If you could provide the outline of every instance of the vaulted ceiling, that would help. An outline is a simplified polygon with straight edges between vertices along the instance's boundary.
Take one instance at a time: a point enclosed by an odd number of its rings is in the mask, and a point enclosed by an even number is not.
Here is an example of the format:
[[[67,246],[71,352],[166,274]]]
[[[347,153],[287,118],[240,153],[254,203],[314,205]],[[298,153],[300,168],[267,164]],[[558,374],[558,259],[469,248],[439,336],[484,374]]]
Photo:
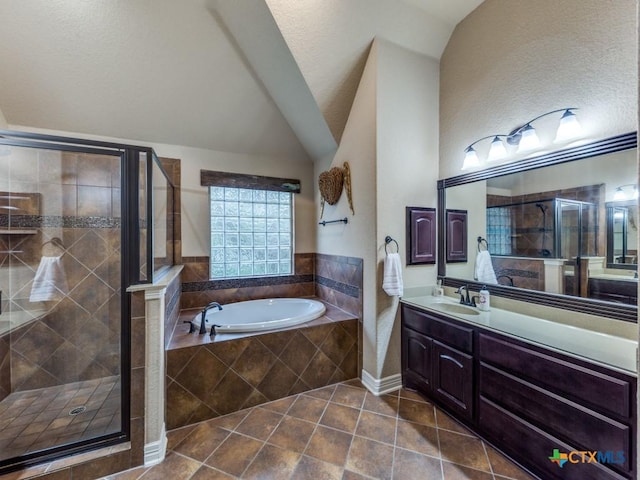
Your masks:
[[[438,60],[456,24],[483,1],[476,0],[49,0],[0,0],[0,18],[4,19],[0,35],[0,109],[10,125],[42,128],[149,142],[175,144],[230,152],[281,156],[306,161],[315,158],[340,139],[371,42],[377,35]]]

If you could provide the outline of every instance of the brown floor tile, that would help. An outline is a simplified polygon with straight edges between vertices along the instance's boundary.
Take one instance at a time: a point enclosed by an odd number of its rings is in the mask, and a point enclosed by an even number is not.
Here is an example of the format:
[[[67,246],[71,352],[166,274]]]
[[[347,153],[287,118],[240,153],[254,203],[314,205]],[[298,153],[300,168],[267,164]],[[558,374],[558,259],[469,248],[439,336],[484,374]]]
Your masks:
[[[476,437],[472,437],[442,430],[439,431],[440,448],[441,454],[443,459],[451,462],[487,472],[491,471],[488,459],[482,441]]]
[[[252,410],[242,422],[236,427],[236,431],[260,440],[266,440],[277,426],[280,421],[283,417],[283,415],[264,409],[260,407],[257,407]]]
[[[429,401],[424,397],[420,394],[414,391],[403,388],[398,391],[399,397],[404,398],[419,402],[425,403],[429,403]]]
[[[494,475],[510,478],[516,480],[531,480],[535,479],[493,448],[485,443],[486,450]]]
[[[394,447],[357,436],[353,439],[346,465],[349,470],[372,477],[380,479],[387,479],[391,478]]]
[[[150,468],[144,475],[144,480],[165,480],[169,479],[174,480],[188,480],[200,467],[200,462],[169,452],[163,462]]]
[[[338,384],[330,401],[351,407],[361,409],[367,391],[360,388],[350,387],[340,384]]]
[[[268,443],[272,444],[300,453],[304,451],[316,425],[312,423],[289,416],[285,416],[269,438]]]
[[[436,407],[435,409],[436,415],[436,420],[438,428],[454,432],[471,436],[475,436],[471,431],[455,420],[443,411]]]
[[[196,425],[191,425],[184,427],[180,428],[167,432],[167,450],[172,450],[190,433],[196,428]]]
[[[363,409],[377,413],[395,417],[398,411],[399,399],[398,395],[388,395],[376,396],[370,392],[367,392],[363,407]]]
[[[266,444],[260,451],[244,473],[242,478],[251,479],[260,479],[281,480],[289,479],[297,464],[301,456],[300,454],[271,445]]]
[[[206,466],[202,466],[189,480],[232,480],[237,478]]]
[[[303,456],[297,466],[293,473],[292,479],[304,480],[305,479],[314,480],[318,479],[325,480],[341,480],[343,477],[343,469],[335,465],[321,461],[309,456]]]
[[[280,413],[285,414],[294,402],[296,399],[295,395],[281,399],[266,403],[261,405],[261,407],[270,410]]]
[[[405,421],[398,418],[396,438],[396,445],[402,448],[435,457],[440,457],[440,452],[438,446],[438,434],[437,429],[429,426]]]
[[[113,475],[106,477],[106,480],[137,480],[145,473],[151,468],[142,466],[137,468],[132,469]]]
[[[451,463],[443,461],[444,480],[492,480],[495,478],[490,473]]]
[[[235,433],[231,433],[227,438],[209,457],[206,462],[207,465],[232,475],[240,476],[255,457],[264,444],[264,442],[242,435]]]
[[[396,429],[396,418],[382,415],[371,412],[362,411],[354,434],[392,445],[395,443]]]
[[[321,460],[340,466],[344,466],[351,444],[352,436],[344,432],[321,426],[318,426],[312,436],[304,453]]]
[[[325,400],[329,400],[335,391],[336,385],[329,385],[331,386],[324,387],[306,392],[305,394],[313,397]]]
[[[217,417],[213,419],[207,421],[207,423],[226,429],[231,430],[235,429],[246,417],[249,414],[250,410],[246,409],[238,412],[231,413],[223,416]]]
[[[435,412],[432,404],[400,397],[399,402],[398,415],[400,419],[431,426],[436,426]]]
[[[328,402],[325,400],[304,395],[299,395],[290,408],[287,413],[288,415],[292,416],[313,422],[317,422],[322,416],[326,407]]]
[[[202,462],[226,439],[230,432],[213,425],[206,423],[200,423],[173,449],[176,452],[196,460]]]
[[[394,457],[393,480],[442,480],[441,462],[440,459],[398,448],[396,447]]]
[[[323,425],[339,429],[350,433],[354,432],[360,412],[360,410],[330,402],[325,411],[319,423]]]

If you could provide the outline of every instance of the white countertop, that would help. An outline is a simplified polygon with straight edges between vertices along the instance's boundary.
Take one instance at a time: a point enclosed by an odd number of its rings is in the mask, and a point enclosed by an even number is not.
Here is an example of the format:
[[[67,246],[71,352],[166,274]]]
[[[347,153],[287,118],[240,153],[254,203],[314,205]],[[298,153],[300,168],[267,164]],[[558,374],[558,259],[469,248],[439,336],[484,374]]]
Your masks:
[[[589,360],[630,373],[637,374],[636,361],[638,342],[620,337],[538,318],[506,310],[494,308],[487,312],[482,312],[473,307],[466,307],[480,313],[477,315],[445,311],[443,304],[455,305],[460,303],[451,297],[436,297],[429,295],[401,298],[402,303],[432,311],[503,334],[580,358]]]

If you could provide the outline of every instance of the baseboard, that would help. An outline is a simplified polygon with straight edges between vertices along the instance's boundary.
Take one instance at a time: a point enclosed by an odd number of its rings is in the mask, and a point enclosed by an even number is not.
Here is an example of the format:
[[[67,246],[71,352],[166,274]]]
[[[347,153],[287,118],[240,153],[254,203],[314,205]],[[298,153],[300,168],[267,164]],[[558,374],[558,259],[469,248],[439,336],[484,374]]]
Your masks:
[[[144,466],[151,466],[159,463],[163,461],[165,457],[167,444],[167,440],[166,431],[163,423],[161,435],[161,439],[157,441],[145,444],[144,449]]]
[[[375,378],[364,369],[362,371],[362,382],[367,389],[377,396],[379,396],[400,389],[402,386],[402,378],[401,374],[396,374],[379,379]]]

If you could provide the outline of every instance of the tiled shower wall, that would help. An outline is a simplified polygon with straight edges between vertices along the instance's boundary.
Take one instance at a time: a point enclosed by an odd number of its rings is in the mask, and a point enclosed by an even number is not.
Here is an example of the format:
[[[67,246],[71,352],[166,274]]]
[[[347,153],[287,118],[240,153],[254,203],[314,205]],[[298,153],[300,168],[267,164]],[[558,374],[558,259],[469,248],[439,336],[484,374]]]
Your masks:
[[[10,391],[19,391],[119,374],[120,338],[120,179],[119,158],[78,153],[28,150],[20,152],[19,160],[33,178],[11,178],[18,191],[30,190],[42,196],[38,211],[23,212],[19,215],[0,215],[1,228],[31,230],[29,235],[12,234],[0,236],[3,251],[12,251],[0,257],[0,288],[3,292],[3,312],[38,318],[0,339],[0,354],[10,352],[11,360],[10,376],[3,373],[2,378],[10,378]],[[42,256],[61,256],[69,292],[58,302],[29,302],[32,282]],[[62,242],[63,248],[47,242],[57,236]],[[6,390],[6,379],[0,389]]]

